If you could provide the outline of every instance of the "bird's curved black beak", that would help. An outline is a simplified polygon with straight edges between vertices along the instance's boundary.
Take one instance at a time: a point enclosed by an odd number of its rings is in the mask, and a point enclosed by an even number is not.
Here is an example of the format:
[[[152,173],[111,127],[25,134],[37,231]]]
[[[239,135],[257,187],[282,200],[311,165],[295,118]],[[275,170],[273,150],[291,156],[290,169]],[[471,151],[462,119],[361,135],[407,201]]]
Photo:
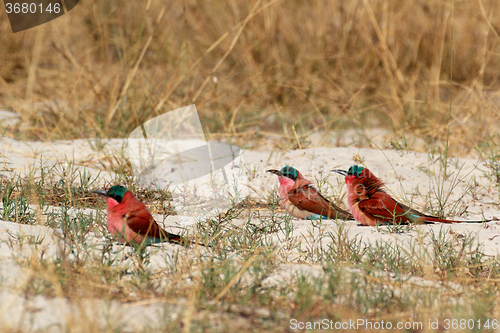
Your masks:
[[[336,170],[330,170],[333,172],[338,173],[344,176],[346,176],[349,174],[344,170],[334,169]]]
[[[107,191],[101,190],[95,190],[97,191],[93,191],[88,194],[90,194],[94,193],[102,195],[108,197],[108,195]]]
[[[268,172],[275,174],[279,176],[282,176],[282,172],[279,170],[270,169],[270,170],[265,171]]]

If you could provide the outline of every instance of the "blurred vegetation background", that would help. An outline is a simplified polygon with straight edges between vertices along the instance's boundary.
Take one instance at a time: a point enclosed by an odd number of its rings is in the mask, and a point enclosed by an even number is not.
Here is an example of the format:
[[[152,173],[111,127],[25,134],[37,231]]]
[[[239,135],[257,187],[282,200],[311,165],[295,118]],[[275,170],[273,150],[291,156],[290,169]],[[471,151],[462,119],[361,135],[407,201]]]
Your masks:
[[[0,108],[18,113],[23,121],[3,129],[6,135],[29,140],[124,137],[143,121],[165,112],[195,103],[211,139],[225,137],[257,146],[273,140],[283,147],[290,148],[316,133],[328,138],[348,129],[369,133],[369,129],[382,129],[396,140],[403,137],[421,140],[411,149],[424,151],[431,146],[442,148],[445,144],[449,125],[450,151],[456,155],[468,154],[480,145],[499,144],[497,126],[500,109],[500,0],[454,1],[429,0],[407,1],[398,0],[236,1],[193,0],[175,1],[101,1],[83,0],[70,12],[55,21],[13,35],[5,10],[0,10]],[[450,119],[450,85],[453,99]],[[454,64],[450,68],[452,50]]]

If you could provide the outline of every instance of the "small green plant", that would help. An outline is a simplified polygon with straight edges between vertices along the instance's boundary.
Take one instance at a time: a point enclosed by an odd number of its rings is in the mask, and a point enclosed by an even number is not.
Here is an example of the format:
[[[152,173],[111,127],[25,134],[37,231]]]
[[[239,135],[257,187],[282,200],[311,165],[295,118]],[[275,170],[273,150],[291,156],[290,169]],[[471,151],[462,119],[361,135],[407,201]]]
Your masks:
[[[27,196],[20,191],[20,181],[19,179],[15,181],[13,180],[7,182],[3,184],[2,207],[2,219],[6,221],[11,221],[24,224],[35,224],[36,222],[35,215],[32,209],[31,209],[29,200]]]
[[[408,151],[408,144],[406,140],[405,134],[403,133],[402,135],[401,142],[397,141],[390,141],[390,144],[391,148],[402,151]]]
[[[461,235],[457,238],[450,238],[449,233],[444,231],[442,227],[437,234],[432,230],[430,234],[432,247],[431,252],[434,267],[438,271],[438,275],[443,278],[447,278],[451,275],[456,275],[458,270],[463,267],[464,263],[463,259],[471,249],[473,242],[472,236],[468,235]]]
[[[367,248],[360,239],[354,238],[351,239],[348,234],[345,223],[345,222],[336,222],[337,228],[336,232],[328,232],[326,235],[325,242],[319,253],[322,262],[332,262],[338,265],[341,263],[357,264],[361,262],[367,250]],[[326,243],[327,240],[332,242],[330,243]],[[326,246],[326,250],[322,249]]]

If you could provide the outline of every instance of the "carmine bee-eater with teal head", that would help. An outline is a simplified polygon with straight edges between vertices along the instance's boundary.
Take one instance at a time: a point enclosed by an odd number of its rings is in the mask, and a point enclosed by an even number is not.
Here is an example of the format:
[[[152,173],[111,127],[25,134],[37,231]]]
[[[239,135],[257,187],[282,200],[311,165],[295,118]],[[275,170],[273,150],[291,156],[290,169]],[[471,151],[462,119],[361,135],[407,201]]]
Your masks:
[[[355,219],[365,225],[373,226],[381,224],[405,224],[409,223],[418,224],[438,222],[445,223],[458,223],[462,222],[475,223],[479,223],[483,221],[460,221],[443,219],[428,215],[423,214],[395,200],[388,194],[384,190],[384,183],[378,178],[368,169],[358,165],[354,165],[349,168],[347,172],[343,170],[331,170],[344,176],[347,187],[349,208]]]
[[[300,219],[307,219],[316,220],[321,217],[325,219],[353,219],[352,215],[347,211],[337,206],[322,196],[314,186],[312,182],[304,178],[300,172],[291,166],[286,166],[279,170],[268,170],[266,171],[278,175],[279,185],[278,191],[282,208],[291,215]]]
[[[112,236],[121,242],[129,244],[148,244],[160,242],[170,242],[185,245],[194,243],[178,235],[170,233],[162,229],[156,222],[144,203],[136,199],[133,194],[123,186],[117,185],[112,187],[107,191],[99,190],[91,192],[105,196],[107,207],[107,227]]]

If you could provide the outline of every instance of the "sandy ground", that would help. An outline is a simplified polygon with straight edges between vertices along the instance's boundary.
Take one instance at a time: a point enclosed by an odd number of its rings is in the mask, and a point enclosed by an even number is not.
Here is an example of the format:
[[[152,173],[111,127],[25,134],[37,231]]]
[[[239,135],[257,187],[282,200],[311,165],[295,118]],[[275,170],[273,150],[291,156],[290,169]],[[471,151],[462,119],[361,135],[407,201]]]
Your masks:
[[[410,250],[414,248],[425,250],[434,235],[444,232],[448,241],[473,236],[481,251],[491,256],[500,254],[500,222],[496,221],[499,197],[496,181],[485,160],[453,159],[448,166],[448,179],[441,185],[440,166],[437,156],[403,151],[344,148],[317,148],[286,152],[266,150],[247,150],[234,162],[227,165],[225,169],[234,191],[267,203],[271,191],[277,187],[277,177],[264,170],[290,165],[300,170],[306,178],[313,180],[327,196],[340,195],[346,190],[341,176],[329,172],[333,169],[346,169],[360,161],[386,182],[388,190],[400,200],[421,210],[438,205],[435,189],[441,186],[451,205],[445,206],[445,212],[455,212],[450,217],[463,220],[495,219],[486,223],[473,223],[423,225],[395,232],[391,227],[364,227],[355,222],[341,222],[326,220],[314,225],[309,221],[293,220],[293,233],[287,237],[281,232],[269,234],[269,240],[284,249],[277,258],[277,269],[263,283],[264,287],[286,283],[298,274],[323,274],[322,265],[308,263],[308,255],[317,247],[327,247],[332,239],[321,237],[330,232],[334,234],[342,227],[351,239],[357,238],[364,246],[372,246],[378,242],[389,242]],[[104,328],[109,320],[119,323],[125,332],[160,325],[159,319],[175,318],[186,306],[187,300],[179,300],[174,304],[165,302],[128,304],[112,301],[90,299],[72,300],[59,297],[27,296],[23,294],[23,286],[36,272],[18,264],[23,260],[42,251],[45,258],[56,257],[60,246],[61,230],[40,226],[28,226],[0,220],[0,329],[20,328],[24,331],[63,331],[72,323],[84,317],[89,319],[90,325]],[[123,141],[116,139],[98,143],[92,140],[49,142],[21,142],[3,137],[0,141],[0,169],[2,177],[10,177],[15,173],[25,176],[38,173],[40,163],[56,173],[70,163],[98,177],[102,187],[109,187],[114,175],[108,169],[111,163],[108,156],[123,156]],[[222,175],[207,176],[183,187],[179,185],[174,191],[174,204],[180,214],[166,218],[157,217],[167,230],[176,232],[180,228],[192,232],[195,220],[206,218],[208,213],[197,206],[209,203],[214,194],[225,196],[223,187],[210,187],[209,183]],[[166,258],[181,250],[187,255],[193,255],[193,250],[186,250],[175,245],[166,244],[152,248],[151,263],[153,270],[160,273],[170,263]],[[20,235],[43,239],[38,245],[20,244]],[[233,220],[234,225],[257,222],[254,214],[248,218]],[[409,278],[413,283],[434,286],[434,282],[415,277]],[[97,248],[105,243],[103,238],[91,235],[89,239]],[[120,244],[116,244],[116,252],[123,251],[125,263],[128,259]],[[194,195],[197,200],[187,199],[186,195]],[[141,320],[136,320],[138,313],[143,313]],[[358,274],[357,270],[347,270],[352,274]],[[270,315],[261,309],[261,316]],[[456,289],[461,286],[443,286]]]

